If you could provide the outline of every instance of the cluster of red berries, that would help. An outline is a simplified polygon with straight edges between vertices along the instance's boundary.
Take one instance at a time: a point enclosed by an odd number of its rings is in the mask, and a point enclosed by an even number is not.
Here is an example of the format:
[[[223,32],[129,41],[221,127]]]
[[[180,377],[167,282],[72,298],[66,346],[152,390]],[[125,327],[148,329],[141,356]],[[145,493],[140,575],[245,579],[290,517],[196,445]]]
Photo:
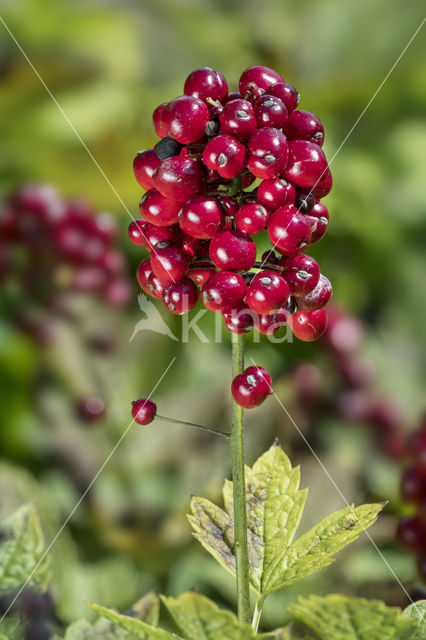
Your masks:
[[[313,113],[297,109],[299,98],[297,91],[276,72],[263,66],[254,66],[243,71],[239,83],[239,93],[229,93],[225,77],[219,72],[206,67],[192,72],[185,81],[183,95],[157,107],[153,115],[154,128],[161,139],[154,148],[139,152],[134,161],[134,173],[139,184],[147,190],[140,203],[141,218],[129,225],[129,236],[134,244],[146,247],[150,254],[138,267],[137,276],[141,288],[148,294],[162,300],[168,311],[181,315],[194,308],[200,299],[209,310],[222,313],[228,330],[239,335],[255,328],[265,334],[276,333],[287,321],[298,338],[308,341],[318,338],[325,330],[327,319],[324,307],[333,293],[328,279],[321,274],[317,261],[301,252],[324,236],[330,215],[321,200],[331,189],[332,179],[322,147],[325,133],[321,122]],[[253,237],[264,232],[273,246],[257,261],[257,248]]]
[[[407,465],[403,473],[401,481],[401,495],[404,501],[411,506],[411,514],[400,519],[397,533],[399,541],[407,548],[417,554],[419,572],[426,583],[426,415],[419,429],[408,437],[406,444],[406,451]]]
[[[46,312],[54,313],[63,302],[66,295],[74,291],[97,293],[111,306],[122,306],[129,301],[131,290],[125,272],[125,260],[122,254],[116,247],[116,226],[112,217],[105,213],[97,214],[88,202],[80,200],[66,201],[60,197],[55,189],[46,185],[30,184],[20,188],[7,197],[0,207],[0,284],[10,293],[9,308],[15,307],[14,318],[16,324],[39,341],[49,340]]]

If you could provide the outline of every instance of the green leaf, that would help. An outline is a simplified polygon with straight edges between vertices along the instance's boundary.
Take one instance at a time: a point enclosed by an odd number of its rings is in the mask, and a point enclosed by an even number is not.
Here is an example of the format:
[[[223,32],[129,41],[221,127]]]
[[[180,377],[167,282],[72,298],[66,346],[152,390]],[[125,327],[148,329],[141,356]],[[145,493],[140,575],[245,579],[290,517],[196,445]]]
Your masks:
[[[412,640],[416,638],[415,622],[403,616],[399,609],[387,607],[383,602],[348,597],[340,595],[331,595],[326,597],[312,596],[308,598],[299,598],[298,604],[289,605],[289,610],[299,621],[304,623],[324,640]]]
[[[281,627],[283,628],[275,629],[273,632],[275,640],[291,640],[291,631],[290,627]]]
[[[268,635],[256,636],[249,624],[240,624],[233,613],[219,608],[216,604],[204,596],[193,592],[189,592],[179,596],[178,598],[162,597],[164,603],[182,634],[185,640],[251,640],[256,637],[270,640],[274,640],[274,636]]]
[[[403,615],[412,619],[416,623],[417,627],[414,635],[411,640],[426,640],[426,600],[422,600],[414,603],[409,606],[403,611]]]
[[[246,467],[246,481],[250,579],[251,587],[259,596],[265,593],[264,585],[276,571],[276,567],[294,538],[303,510],[307,495],[307,490],[299,491],[300,477],[300,468],[292,468],[290,461],[277,442],[250,467]],[[230,572],[235,575],[234,537],[233,522],[233,483],[226,480],[223,491],[226,512],[204,498],[193,498],[191,502],[192,515],[188,518],[194,530],[194,535],[209,552]]]
[[[355,540],[370,526],[377,520],[378,515],[383,508],[384,504],[367,504],[356,508],[353,506],[347,507],[326,517],[317,525],[292,544],[286,553],[277,559],[275,572],[270,574],[269,579],[265,584],[266,593],[277,590],[319,570],[329,565],[334,560],[333,555]]]
[[[42,589],[46,588],[49,581],[49,555],[44,556],[44,540],[39,520],[35,508],[31,503],[22,506],[8,517],[0,526],[0,589],[6,590],[17,588],[26,582],[31,574],[28,585]]]
[[[155,628],[140,620],[138,620],[130,616],[123,615],[104,607],[94,604],[86,603],[91,609],[95,611],[98,615],[106,618],[123,629],[124,629],[132,634],[137,638],[143,640],[183,640],[179,636],[161,629]]]
[[[155,592],[151,591],[135,603],[131,608],[130,612],[132,616],[139,620],[141,620],[154,627],[158,626],[160,611],[160,598]]]

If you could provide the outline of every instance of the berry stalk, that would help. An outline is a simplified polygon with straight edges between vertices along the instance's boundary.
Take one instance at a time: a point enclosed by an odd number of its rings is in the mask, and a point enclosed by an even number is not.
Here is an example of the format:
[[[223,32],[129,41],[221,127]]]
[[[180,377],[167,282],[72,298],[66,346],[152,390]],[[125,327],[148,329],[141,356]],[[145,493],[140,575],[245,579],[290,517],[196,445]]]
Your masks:
[[[232,399],[232,430],[231,435],[232,469],[234,512],[234,528],[237,586],[237,597],[238,617],[241,623],[251,623],[249,583],[249,571],[246,502],[245,481],[244,452],[243,408]],[[245,339],[243,334],[232,334],[232,373],[233,379],[244,371],[244,353]]]

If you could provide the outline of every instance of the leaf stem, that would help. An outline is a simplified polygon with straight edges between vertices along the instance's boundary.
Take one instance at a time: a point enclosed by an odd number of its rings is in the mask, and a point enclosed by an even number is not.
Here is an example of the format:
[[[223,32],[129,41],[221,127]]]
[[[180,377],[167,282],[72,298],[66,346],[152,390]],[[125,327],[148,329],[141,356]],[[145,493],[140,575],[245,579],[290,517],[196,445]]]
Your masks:
[[[252,628],[255,633],[257,633],[259,626],[262,614],[264,601],[264,598],[260,597],[256,602],[255,607],[255,609],[252,622]]]
[[[195,423],[184,421],[177,419],[166,417],[156,414],[156,418],[163,421],[171,423],[179,424],[196,428],[206,431],[213,434],[222,436],[230,440],[230,434],[202,425]]]
[[[251,619],[249,583],[249,570],[246,503],[245,480],[244,453],[243,408],[232,399],[232,430],[231,435],[232,469],[234,512],[234,529],[237,585],[237,595],[238,617],[241,623],[250,623]],[[245,340],[244,335],[232,334],[232,374],[233,378],[241,373],[244,368],[244,352]]]

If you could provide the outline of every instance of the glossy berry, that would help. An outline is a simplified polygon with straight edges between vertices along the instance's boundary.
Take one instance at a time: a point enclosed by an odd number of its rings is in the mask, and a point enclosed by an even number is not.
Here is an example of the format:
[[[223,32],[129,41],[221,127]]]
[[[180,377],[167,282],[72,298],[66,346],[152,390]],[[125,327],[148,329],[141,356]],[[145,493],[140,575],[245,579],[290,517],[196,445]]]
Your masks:
[[[254,107],[249,101],[242,99],[238,99],[226,103],[219,119],[220,127],[223,134],[231,135],[240,140],[246,140],[257,130],[257,124]]]
[[[244,271],[248,271],[254,264],[256,257],[256,245],[247,233],[236,230],[228,230],[217,233],[211,240],[209,255],[213,263],[218,269]]]
[[[281,76],[275,71],[267,67],[259,65],[253,66],[246,69],[242,74],[239,81],[239,91],[242,97],[244,97],[248,94],[252,94],[256,96],[262,95],[270,86],[278,82],[282,82],[283,80]]]
[[[187,254],[190,259],[197,257],[205,257],[209,255],[209,241],[205,239],[199,239],[183,232],[182,242],[183,241],[182,247]]]
[[[128,228],[128,236],[132,243],[138,246],[143,246],[145,243],[144,226],[145,228],[146,221],[142,219],[138,219],[131,222]]]
[[[280,207],[285,205],[294,204],[296,192],[292,184],[282,178],[276,178],[274,179],[266,179],[261,182],[257,190],[257,198],[258,202],[264,205],[269,211],[273,212]]]
[[[262,254],[261,259],[262,266],[265,265],[277,265],[279,260],[276,254],[271,250],[267,250]]]
[[[253,328],[255,315],[246,303],[242,303],[227,311],[225,311],[223,315],[226,328],[231,332],[237,334],[244,334],[250,332]]]
[[[294,205],[288,205],[280,208],[275,211],[269,219],[268,228],[268,233],[274,249],[284,255],[289,255],[303,251],[309,242],[311,232],[310,227],[305,217],[298,211]]]
[[[327,316],[324,309],[320,309],[315,311],[304,311],[300,310],[288,317],[288,322],[295,336],[301,340],[306,342],[310,342],[318,339],[324,332],[327,326]]]
[[[397,533],[397,537],[400,543],[410,550],[419,551],[426,551],[426,527],[419,518],[413,517],[408,517],[406,518],[401,518],[398,524]]]
[[[248,155],[246,149],[241,143],[231,136],[227,135],[218,135],[209,141],[203,151],[203,163],[210,169],[216,170],[223,178],[231,179],[239,175],[247,165]]]
[[[242,303],[246,290],[246,284],[241,276],[230,271],[222,271],[214,273],[203,287],[202,292],[202,299],[205,306],[212,311],[218,311],[223,313],[233,308],[235,308]]]
[[[272,179],[278,177],[281,172],[285,167],[287,163],[289,152],[288,144],[285,136],[279,129],[273,128],[260,128],[250,137],[248,145],[250,153],[248,164],[249,170],[257,177],[263,179]]]
[[[247,288],[246,299],[248,306],[257,313],[266,315],[276,311],[282,307],[286,302],[289,296],[289,287],[284,277],[275,271],[265,269],[257,273],[250,284]]]
[[[217,198],[224,212],[227,217],[235,217],[239,209],[239,204],[237,199],[233,197],[225,195],[218,195]]]
[[[271,379],[269,373],[264,368],[255,366],[250,366],[241,374],[236,376],[233,381],[231,389],[233,397],[236,403],[245,408],[250,409],[259,406],[267,397],[273,393],[271,386]]]
[[[153,181],[156,189],[161,192],[164,196],[179,202],[185,202],[196,194],[201,190],[202,182],[202,169],[198,160],[183,154],[165,159],[153,175]]]
[[[153,174],[159,166],[161,162],[154,149],[148,149],[143,151],[138,152],[133,162],[133,169],[137,182],[146,190],[152,189],[154,186],[152,178]]]
[[[326,174],[328,167],[327,161],[321,148],[316,144],[308,141],[300,140],[293,140],[289,142],[289,154],[288,163],[284,172],[284,177],[289,180],[295,185],[302,188],[312,189],[318,185]]]
[[[198,267],[191,267],[188,273],[188,277],[193,280],[201,289],[204,285],[216,271],[214,268],[210,267],[196,266]]]
[[[136,274],[137,280],[140,286],[144,292],[152,296],[152,292],[150,287],[149,278],[153,272],[151,265],[150,258],[147,258],[141,262],[138,266]]]
[[[319,200],[327,196],[330,191],[331,191],[333,183],[332,175],[330,171],[328,171],[324,179],[313,189],[313,193],[316,199]]]
[[[287,82],[278,82],[268,88],[268,94],[278,97],[283,102],[289,114],[298,106],[300,99],[300,95],[293,85]]]
[[[148,286],[147,293],[153,297],[158,299],[162,299],[163,294],[165,286],[156,275],[152,272],[148,277]]]
[[[179,223],[183,231],[189,235],[199,239],[210,239],[225,226],[225,217],[223,209],[218,201],[215,197],[206,195],[200,195],[188,201],[183,207],[179,219]]]
[[[317,285],[310,292],[303,296],[298,296],[297,303],[298,308],[307,311],[314,311],[325,307],[331,298],[332,294],[332,287],[330,281],[323,275],[321,273]]]
[[[238,211],[235,218],[236,228],[237,229],[248,234],[256,234],[264,230],[267,224],[269,216],[268,211],[260,203],[249,203],[241,206]]]
[[[296,296],[305,296],[315,288],[319,281],[320,275],[320,270],[317,262],[311,257],[304,254],[298,254],[282,259],[279,264],[285,268],[283,275],[288,284],[291,295]]]
[[[168,137],[168,128],[166,124],[162,122],[162,115],[164,111],[168,104],[167,102],[166,102],[159,105],[154,111],[152,116],[154,128],[157,134],[161,138]]]
[[[297,190],[296,193],[295,203],[294,203],[296,207],[301,213],[306,214],[310,213],[313,209],[316,203],[315,197],[312,192],[307,190],[303,191],[304,190]]]
[[[404,500],[408,502],[422,504],[420,503],[426,502],[426,469],[422,469],[421,467],[411,467],[404,471],[401,482],[401,493]]]
[[[161,122],[167,129],[167,135],[179,142],[183,144],[187,144],[195,142],[201,139],[205,133],[206,126],[210,118],[209,109],[203,101],[195,97],[185,95],[174,99],[169,102],[162,112],[161,117]]]
[[[317,202],[309,213],[305,217],[310,226],[311,230],[311,236],[309,240],[309,244],[312,244],[320,240],[326,232],[328,227],[329,219],[329,213],[327,208],[323,203]]]
[[[181,280],[187,273],[189,265],[189,260],[182,248],[168,241],[161,241],[155,245],[151,254],[151,266],[155,275],[164,286],[168,286]]]
[[[258,97],[255,102],[255,113],[257,124],[259,128],[266,127],[281,129],[286,123],[288,116],[287,108],[280,98],[269,94],[265,94]]]
[[[255,319],[255,328],[261,333],[265,335],[273,335],[279,331],[282,327],[286,325],[288,315],[285,309],[281,308],[274,313],[265,315],[259,314]]]
[[[200,295],[199,289],[193,280],[188,277],[184,277],[184,278],[175,283],[168,288],[164,290],[162,298],[165,306],[168,310],[177,315],[181,315],[190,311],[197,305]]]
[[[223,74],[208,67],[194,70],[187,78],[184,85],[184,91],[185,95],[192,96],[205,102],[209,98],[216,101],[224,101],[228,93],[228,86]]]
[[[151,223],[146,223],[144,227],[144,231],[145,245],[149,252],[151,252],[154,246],[161,241],[169,241],[175,244],[179,244],[181,240],[181,233],[179,227],[174,225],[161,227]]]
[[[161,193],[155,189],[152,189],[145,193],[139,204],[139,209],[144,219],[157,226],[168,226],[178,222],[178,215],[181,207],[179,203],[171,199],[166,197]]]
[[[290,115],[285,126],[285,134],[290,139],[308,140],[322,147],[324,140],[324,128],[319,118],[314,114],[308,111],[302,110],[295,110]]]
[[[136,423],[142,425],[146,425],[152,422],[156,416],[157,408],[156,404],[152,401],[148,399],[142,398],[136,401],[132,402],[132,415]]]

